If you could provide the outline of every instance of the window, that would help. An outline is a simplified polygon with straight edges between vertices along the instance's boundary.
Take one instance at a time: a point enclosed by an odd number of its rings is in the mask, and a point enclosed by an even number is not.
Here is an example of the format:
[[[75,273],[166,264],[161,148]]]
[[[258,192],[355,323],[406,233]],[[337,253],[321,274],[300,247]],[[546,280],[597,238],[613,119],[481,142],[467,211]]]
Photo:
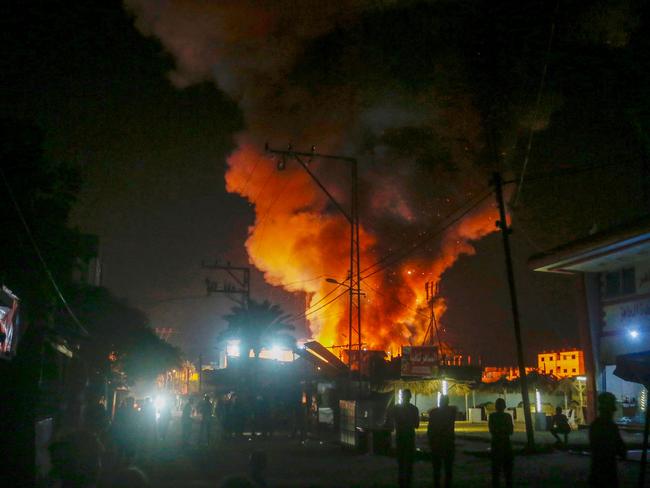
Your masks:
[[[556,369],[557,372],[560,372],[561,370],[562,369],[558,366]]]
[[[565,370],[562,372],[567,373],[567,369],[563,369]]]
[[[576,359],[576,355],[575,354],[571,356],[571,359],[574,360]]]
[[[574,373],[576,373],[576,368],[573,368],[572,371]]]
[[[543,363],[545,359],[542,355],[541,360]]]
[[[615,271],[604,273],[604,290],[605,298],[612,298],[617,296],[634,294],[636,291],[635,268],[631,267]]]
[[[620,275],[618,271],[616,272],[609,272],[605,274],[605,297],[614,297],[619,295],[620,285]]]
[[[635,268],[625,268],[621,271],[622,275],[622,294],[632,294],[636,292],[635,282],[636,284],[635,275]]]

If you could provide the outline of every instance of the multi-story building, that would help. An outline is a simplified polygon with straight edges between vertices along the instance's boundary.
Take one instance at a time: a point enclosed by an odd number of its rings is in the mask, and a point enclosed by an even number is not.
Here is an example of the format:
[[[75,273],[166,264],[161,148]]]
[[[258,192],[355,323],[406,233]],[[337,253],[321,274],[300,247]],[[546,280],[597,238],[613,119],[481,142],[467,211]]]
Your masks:
[[[584,354],[582,350],[578,349],[570,349],[568,350],[543,352],[538,354],[538,371],[543,374],[552,375],[558,378],[573,377],[585,375],[585,371]]]

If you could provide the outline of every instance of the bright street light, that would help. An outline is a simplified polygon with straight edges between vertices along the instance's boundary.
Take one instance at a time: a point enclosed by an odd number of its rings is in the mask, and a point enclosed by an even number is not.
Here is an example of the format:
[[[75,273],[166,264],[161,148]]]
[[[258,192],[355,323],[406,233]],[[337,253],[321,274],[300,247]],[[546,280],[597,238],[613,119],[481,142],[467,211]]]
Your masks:
[[[639,338],[640,334],[638,330],[634,329],[632,329],[628,331],[628,335],[631,339],[635,340]]]

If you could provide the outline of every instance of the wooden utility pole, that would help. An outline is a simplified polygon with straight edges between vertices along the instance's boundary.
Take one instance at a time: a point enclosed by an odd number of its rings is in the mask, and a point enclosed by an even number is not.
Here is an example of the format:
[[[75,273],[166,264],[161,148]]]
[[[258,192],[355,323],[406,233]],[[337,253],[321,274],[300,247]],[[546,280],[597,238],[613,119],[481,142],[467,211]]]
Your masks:
[[[503,182],[500,173],[494,172],[491,184],[494,186],[496,198],[499,209],[499,220],[496,225],[501,229],[505,258],[507,276],[509,288],[514,329],[516,344],[518,365],[520,380],[527,440],[527,447],[530,451],[535,449],[534,433],[530,408],[530,404],[526,373],[524,359],[518,305],[513,268],[509,238],[511,230],[508,226],[502,186]]]

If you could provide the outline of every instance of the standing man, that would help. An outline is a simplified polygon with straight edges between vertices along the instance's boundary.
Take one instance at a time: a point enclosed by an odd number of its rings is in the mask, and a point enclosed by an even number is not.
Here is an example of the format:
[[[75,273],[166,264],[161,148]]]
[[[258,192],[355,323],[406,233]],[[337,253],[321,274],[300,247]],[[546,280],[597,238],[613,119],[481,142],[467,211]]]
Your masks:
[[[506,404],[504,399],[498,398],[495,403],[496,412],[490,414],[489,419],[489,431],[491,435],[492,487],[497,488],[500,486],[500,474],[503,470],[507,488],[512,488],[513,455],[510,438],[513,433],[513,424],[512,417],[507,413],[505,413]]]
[[[207,446],[210,444],[210,435],[212,415],[212,403],[208,394],[205,394],[203,399],[199,407],[199,412],[201,415],[201,420],[199,438],[199,442],[203,442],[202,441],[205,436]]]
[[[193,402],[192,398],[189,398],[183,407],[181,417],[182,442],[184,446],[188,446],[191,435]]]
[[[617,426],[613,420],[613,415],[616,410],[616,400],[614,395],[608,392],[604,392],[598,395],[598,407],[599,415],[591,424],[589,428],[589,437],[591,453],[591,470],[588,484],[593,487],[601,487],[614,488],[618,487],[617,465],[616,458],[625,459],[627,452]]]
[[[449,407],[449,397],[443,394],[440,398],[440,406],[429,411],[429,421],[427,431],[427,435],[432,456],[434,488],[440,488],[441,484],[441,475],[443,464],[445,473],[444,484],[445,488],[450,488],[452,485],[452,475],[455,450],[455,433],[456,407]]]
[[[419,425],[419,412],[418,408],[410,404],[411,392],[408,388],[402,391],[402,403],[394,406],[391,413],[392,426],[396,432],[396,451],[398,466],[398,484],[400,488],[405,488],[410,487],[411,483],[415,453],[415,430]]]

